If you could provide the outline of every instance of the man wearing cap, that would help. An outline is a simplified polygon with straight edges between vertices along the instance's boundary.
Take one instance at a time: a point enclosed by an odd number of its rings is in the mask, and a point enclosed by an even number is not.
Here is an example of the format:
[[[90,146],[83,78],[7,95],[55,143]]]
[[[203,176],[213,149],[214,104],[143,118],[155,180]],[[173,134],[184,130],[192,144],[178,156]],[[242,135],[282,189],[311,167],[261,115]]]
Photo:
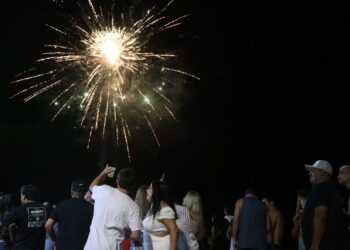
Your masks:
[[[15,239],[11,250],[20,250],[24,249],[29,250],[35,250],[44,249],[45,235],[44,225],[46,220],[46,209],[41,203],[37,202],[39,198],[39,189],[35,186],[30,184],[22,186],[21,191],[21,201],[22,205],[14,209],[5,216],[0,223],[0,226],[4,225],[8,227],[12,224],[15,223],[17,227],[15,234]]]
[[[71,196],[72,198],[61,203],[53,210],[48,219],[45,226],[46,230],[49,235],[56,243],[56,250],[82,250],[85,244],[89,233],[89,228],[92,220],[93,212],[93,206],[83,198],[87,188],[86,184],[81,180],[74,180],[71,185]],[[53,227],[55,223],[59,224],[57,237],[53,228]]]
[[[344,186],[350,191],[350,165],[343,165],[339,170],[338,180],[339,184],[343,185]],[[348,199],[348,208],[346,216],[347,216],[348,222],[348,228],[350,233],[350,196]]]
[[[333,170],[331,165],[328,161],[322,160],[318,160],[312,165],[305,165],[306,170],[309,172],[310,183],[314,185],[306,201],[302,219],[302,234],[306,249],[315,250],[323,249],[328,250],[348,250],[349,246],[347,245],[346,230],[345,217],[342,210],[341,198],[335,186],[331,181],[331,178]]]

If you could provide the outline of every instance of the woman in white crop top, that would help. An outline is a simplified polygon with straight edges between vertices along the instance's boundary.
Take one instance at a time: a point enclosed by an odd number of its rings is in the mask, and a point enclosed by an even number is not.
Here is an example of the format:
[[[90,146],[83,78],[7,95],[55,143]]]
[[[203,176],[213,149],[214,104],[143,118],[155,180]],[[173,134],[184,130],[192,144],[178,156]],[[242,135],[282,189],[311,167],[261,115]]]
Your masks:
[[[178,234],[178,228],[176,224],[176,219],[177,217],[175,212],[174,205],[170,198],[168,188],[164,182],[156,180],[151,183],[147,191],[147,198],[151,203],[151,207],[143,221],[143,226],[146,233],[145,235],[143,244],[144,250],[176,250],[176,242]]]

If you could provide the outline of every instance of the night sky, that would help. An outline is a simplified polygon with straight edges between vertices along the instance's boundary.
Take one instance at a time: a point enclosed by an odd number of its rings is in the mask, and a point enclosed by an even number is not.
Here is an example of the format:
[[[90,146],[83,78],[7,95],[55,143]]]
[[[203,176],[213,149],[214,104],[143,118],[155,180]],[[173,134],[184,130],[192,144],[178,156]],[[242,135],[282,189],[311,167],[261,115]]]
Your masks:
[[[1,105],[0,128],[0,191],[12,191],[27,183],[37,184],[43,191],[43,198],[55,202],[69,197],[69,183],[74,179],[82,178],[90,182],[107,163],[122,167],[131,166],[139,172],[141,183],[148,183],[166,171],[166,178],[175,196],[182,197],[187,190],[193,189],[201,193],[206,207],[216,209],[239,198],[245,188],[254,185],[259,193],[275,191],[283,209],[294,209],[297,187],[308,185],[308,176],[302,165],[310,164],[319,159],[330,160],[337,175],[339,166],[350,162],[350,105],[349,101],[350,67],[350,17],[345,8],[326,5],[322,6],[244,6],[233,3],[231,8],[226,1],[178,0],[169,10],[169,14],[175,17],[189,12],[191,16],[179,27],[168,32],[169,37],[164,37],[163,45],[176,49],[181,55],[180,63],[187,70],[201,77],[201,82],[189,78],[184,82],[176,113],[179,122],[165,121],[156,126],[161,145],[157,148],[146,130],[131,147],[132,162],[128,163],[125,152],[113,146],[110,140],[94,139],[92,147],[86,150],[87,130],[74,128],[76,118],[72,114],[64,115],[51,124],[50,120],[53,114],[48,105],[50,99],[44,95],[24,105],[22,98],[8,99],[17,89],[9,84],[17,73],[33,66],[33,61],[38,58],[45,43],[54,40],[54,35],[44,25],[48,23],[59,24],[61,19],[49,1],[10,0],[1,4],[1,62],[0,99]]]

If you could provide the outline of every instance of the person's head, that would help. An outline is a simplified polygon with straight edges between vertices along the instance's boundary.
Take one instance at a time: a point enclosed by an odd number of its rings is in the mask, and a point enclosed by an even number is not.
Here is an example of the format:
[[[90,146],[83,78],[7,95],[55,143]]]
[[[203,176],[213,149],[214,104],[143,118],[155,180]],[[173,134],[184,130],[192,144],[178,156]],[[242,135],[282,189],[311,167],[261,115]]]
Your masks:
[[[3,213],[10,211],[14,205],[13,197],[12,194],[8,193],[6,193],[0,192],[0,218],[1,218]]]
[[[175,211],[173,202],[170,196],[169,190],[167,185],[162,181],[158,180],[153,180],[155,181],[152,181],[147,190],[147,199],[151,204],[152,215],[154,215],[158,212],[160,211],[160,206],[161,200],[165,202]]]
[[[309,173],[310,183],[315,184],[316,184],[328,181],[330,180],[333,172],[333,169],[331,165],[328,161],[322,160],[318,160],[312,165],[305,165],[306,170],[310,172]]]
[[[227,215],[233,215],[234,211],[234,209],[233,205],[229,204],[226,204],[224,207],[224,214]]]
[[[129,191],[135,188],[136,186],[136,173],[134,169],[130,168],[124,168],[120,170],[117,175],[117,179],[116,181],[118,188],[121,188],[126,190]]]
[[[256,194],[256,192],[254,188],[253,187],[249,187],[251,188],[246,189],[244,193],[245,196],[255,196]]]
[[[307,197],[309,193],[309,189],[307,188],[299,188],[297,191],[297,196],[301,198],[305,198]]]
[[[146,185],[141,185],[138,189],[136,193],[135,200],[135,201],[139,206],[141,213],[142,217],[144,218],[149,209],[150,203],[147,199],[147,192],[148,186]]]
[[[297,191],[297,200],[296,209],[296,213],[300,213],[298,212],[303,211],[305,205],[306,197],[307,197],[309,193],[309,189],[305,188],[299,188]]]
[[[264,204],[265,204],[267,208],[270,208],[274,206],[274,203],[275,199],[273,195],[271,194],[266,194],[264,195],[262,200]]]
[[[343,165],[339,170],[338,180],[339,184],[346,186],[349,190],[350,188],[350,165]]]
[[[23,204],[34,201],[38,201],[39,199],[39,191],[38,187],[35,186],[31,184],[26,185],[22,186],[20,191],[21,195],[21,203]]]
[[[87,190],[87,186],[85,182],[82,180],[81,180],[77,179],[79,180],[74,180],[71,185],[71,196],[74,198],[79,198],[83,197]]]
[[[50,214],[52,210],[52,204],[50,202],[46,201],[44,203],[43,201],[43,206],[46,208],[47,214]]]
[[[189,211],[190,215],[190,217],[194,220],[199,221],[203,220],[203,214],[202,205],[202,201],[200,196],[197,192],[193,191],[189,191],[186,195],[183,200],[183,206],[187,207]]]

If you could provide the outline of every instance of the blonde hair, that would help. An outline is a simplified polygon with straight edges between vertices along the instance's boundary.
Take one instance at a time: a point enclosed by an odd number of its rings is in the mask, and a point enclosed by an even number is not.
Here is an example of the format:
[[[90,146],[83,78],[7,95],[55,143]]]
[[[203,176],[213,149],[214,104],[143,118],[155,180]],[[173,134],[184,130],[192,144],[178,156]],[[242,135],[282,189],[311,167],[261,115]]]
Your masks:
[[[138,189],[136,193],[135,200],[135,204],[136,202],[140,209],[140,213],[142,216],[143,219],[146,215],[149,209],[150,205],[149,201],[147,201],[147,192],[148,186],[146,185],[141,185]]]
[[[188,208],[190,215],[191,219],[195,220],[195,221],[199,222],[203,221],[203,216],[202,203],[200,195],[197,192],[193,191],[189,191],[186,195],[184,200],[183,205]]]
[[[350,173],[350,165],[344,165],[340,167],[339,172],[342,172],[346,174]]]

